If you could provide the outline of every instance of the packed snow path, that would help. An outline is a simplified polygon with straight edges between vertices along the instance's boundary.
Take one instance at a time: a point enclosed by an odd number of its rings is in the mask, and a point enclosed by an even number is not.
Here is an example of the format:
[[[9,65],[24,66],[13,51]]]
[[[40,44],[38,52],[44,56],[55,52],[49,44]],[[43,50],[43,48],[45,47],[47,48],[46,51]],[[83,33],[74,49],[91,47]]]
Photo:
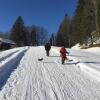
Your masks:
[[[100,100],[100,82],[90,76],[83,71],[78,68],[74,63],[70,64],[61,65],[60,62],[60,58],[58,53],[54,52],[54,50],[51,50],[50,53],[50,57],[47,57],[45,53],[45,51],[43,47],[30,47],[25,54],[21,60],[19,64],[15,70],[13,71],[8,80],[0,92],[0,100]],[[43,61],[38,61],[38,58],[43,58]]]

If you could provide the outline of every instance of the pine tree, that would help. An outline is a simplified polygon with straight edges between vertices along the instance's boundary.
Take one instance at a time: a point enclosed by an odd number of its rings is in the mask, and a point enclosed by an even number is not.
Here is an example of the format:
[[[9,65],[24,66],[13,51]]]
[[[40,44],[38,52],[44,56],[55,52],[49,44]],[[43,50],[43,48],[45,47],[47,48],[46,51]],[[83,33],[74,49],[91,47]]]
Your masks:
[[[74,42],[77,43],[81,43],[82,44],[87,42],[85,41],[87,41],[90,36],[91,38],[91,35],[92,31],[96,30],[95,17],[95,12],[94,7],[91,1],[92,0],[79,0],[76,11],[73,21],[72,29],[72,33],[74,37]]]
[[[97,0],[97,6],[96,4],[97,8],[96,6],[97,10],[96,8],[97,12],[97,26],[99,33],[99,37],[100,35],[100,0]]]
[[[49,41],[50,41],[50,44],[54,46],[55,44],[55,38],[53,32],[52,34]]]
[[[11,35],[10,34],[10,39],[16,42],[17,44],[17,46],[22,46],[27,45],[27,37],[26,36],[27,32],[24,26],[24,22],[21,16],[18,16],[18,17],[15,22],[12,28]]]
[[[37,45],[36,40],[36,29],[34,27],[31,32],[31,36],[30,34],[31,38],[30,36],[31,40],[31,44],[32,46]]]
[[[63,40],[63,36],[62,33],[58,33],[56,39],[56,46],[63,46],[64,44]]]
[[[67,48],[69,45],[69,38],[70,32],[69,34],[70,30],[70,19],[67,15],[66,13],[64,17],[64,18],[61,24],[60,25],[57,35],[57,36],[56,40],[57,38],[56,43],[58,46],[65,45]],[[59,36],[60,36],[60,37],[59,38]]]

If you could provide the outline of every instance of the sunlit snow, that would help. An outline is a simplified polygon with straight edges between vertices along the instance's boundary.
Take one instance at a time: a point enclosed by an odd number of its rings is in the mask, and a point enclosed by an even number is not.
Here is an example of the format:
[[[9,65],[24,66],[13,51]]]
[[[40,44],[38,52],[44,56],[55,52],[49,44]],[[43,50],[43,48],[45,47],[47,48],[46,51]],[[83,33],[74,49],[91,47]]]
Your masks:
[[[40,46],[36,47],[22,47],[4,51],[0,53],[0,100],[100,100],[100,52],[96,52],[96,51],[100,51],[100,48],[84,50],[79,49],[68,49],[69,53],[69,55],[67,55],[68,59],[68,61],[66,61],[64,65],[61,64],[61,60],[59,52],[60,47],[52,47],[50,52],[50,56],[48,58],[46,55],[45,50],[43,46]],[[38,61],[39,57],[44,59],[42,61]]]

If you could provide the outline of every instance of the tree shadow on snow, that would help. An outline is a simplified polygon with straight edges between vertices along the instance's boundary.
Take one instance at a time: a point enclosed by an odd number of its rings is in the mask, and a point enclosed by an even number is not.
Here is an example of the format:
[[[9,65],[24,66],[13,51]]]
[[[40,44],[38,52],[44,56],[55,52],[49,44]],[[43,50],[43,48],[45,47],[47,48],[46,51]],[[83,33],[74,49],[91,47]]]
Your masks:
[[[100,62],[92,62],[87,61],[83,62],[79,62],[82,63],[91,63],[96,64],[100,64]]]
[[[0,70],[0,90],[2,90],[2,88],[6,83],[12,72],[17,68],[20,61],[24,55],[27,50],[24,50],[24,52],[19,53],[17,57],[16,55],[16,58],[12,59],[4,65],[2,67]]]
[[[59,56],[48,56],[51,57],[61,57]]]
[[[90,58],[88,56],[84,56],[76,55],[66,55],[69,56],[79,57],[83,57]]]
[[[69,62],[62,64],[65,65],[73,65],[74,64],[75,65],[81,62],[79,61],[75,62]]]
[[[42,62],[45,63],[55,63],[53,62]]]
[[[78,61],[76,62],[68,62],[63,64],[66,65],[70,65],[74,64],[77,65],[79,63],[89,63],[96,64],[100,64],[100,62],[91,62],[87,61],[83,62]]]

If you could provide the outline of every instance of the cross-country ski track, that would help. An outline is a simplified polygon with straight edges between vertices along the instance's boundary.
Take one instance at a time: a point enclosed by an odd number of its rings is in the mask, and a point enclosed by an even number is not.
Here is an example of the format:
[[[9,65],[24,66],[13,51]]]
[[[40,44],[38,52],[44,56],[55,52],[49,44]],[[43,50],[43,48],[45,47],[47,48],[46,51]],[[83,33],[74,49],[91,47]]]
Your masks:
[[[50,57],[46,56],[44,47],[43,46],[40,46],[36,47],[22,47],[9,50],[8,50],[4,52],[0,52],[0,63],[0,100],[100,100],[100,81],[99,74],[98,74],[100,69],[100,56],[89,53],[78,51],[70,50],[69,48],[70,53],[68,57],[68,59],[72,59],[74,61],[66,61],[64,65],[63,66],[60,62],[59,48],[57,47],[52,47],[51,51],[50,52]],[[96,58],[94,62],[91,60],[90,62],[90,60],[93,55],[93,57],[95,56]],[[44,59],[42,61],[38,61],[39,57]],[[94,73],[96,70],[98,73]],[[87,64],[87,69],[86,67]]]

